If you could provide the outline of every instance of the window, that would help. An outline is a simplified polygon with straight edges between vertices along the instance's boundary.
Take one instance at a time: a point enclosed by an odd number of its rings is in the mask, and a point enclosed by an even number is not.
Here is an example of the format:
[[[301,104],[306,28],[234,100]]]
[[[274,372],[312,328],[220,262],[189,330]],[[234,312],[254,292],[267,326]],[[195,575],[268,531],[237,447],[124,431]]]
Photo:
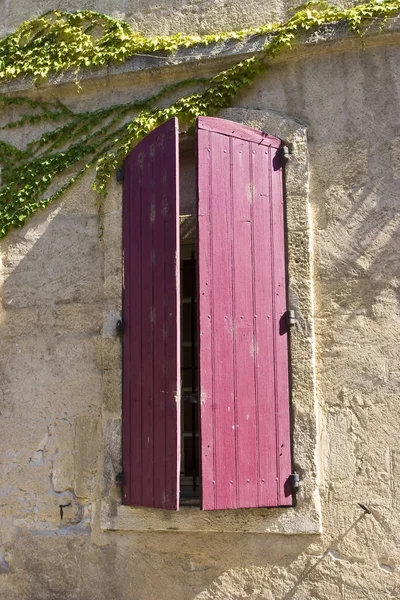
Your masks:
[[[285,506],[292,504],[290,479],[291,467],[289,414],[288,349],[287,345],[283,190],[280,140],[244,126],[220,119],[201,117],[197,123],[196,139],[198,191],[197,254],[199,347],[198,358],[199,398],[199,434],[191,433],[200,440],[201,506],[202,510],[254,507]],[[138,144],[126,160],[123,198],[124,276],[123,445],[124,479],[123,502],[128,504],[177,510],[179,506],[181,459],[181,343],[179,241],[179,141],[177,120],[173,119],[159,127]]]

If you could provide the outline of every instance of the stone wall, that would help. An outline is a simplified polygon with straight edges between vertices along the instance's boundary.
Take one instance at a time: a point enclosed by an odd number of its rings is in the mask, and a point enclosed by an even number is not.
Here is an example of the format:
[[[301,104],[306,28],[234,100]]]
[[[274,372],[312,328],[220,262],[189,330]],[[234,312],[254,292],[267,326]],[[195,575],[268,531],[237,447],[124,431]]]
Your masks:
[[[398,437],[400,414],[398,409],[400,320],[399,307],[400,248],[398,243],[400,175],[400,51],[397,37],[388,42],[345,48],[337,46],[286,57],[273,65],[251,90],[241,93],[234,105],[238,108],[255,109],[297,122],[307,133],[312,244],[308,257],[312,262],[318,411],[320,432],[316,462],[320,467],[318,489],[321,499],[322,531],[274,533],[207,531],[146,530],[148,516],[141,516],[141,527],[109,530],[100,519],[105,496],[117,511],[120,492],[115,485],[119,448],[121,370],[120,343],[114,328],[121,309],[121,187],[114,181],[104,208],[103,237],[99,237],[97,201],[90,187],[91,173],[59,201],[33,217],[23,229],[10,233],[0,245],[0,398],[2,467],[0,505],[0,598],[6,600],[105,600],[119,598],[136,600],[315,599],[378,600],[400,597],[398,512],[400,499],[397,487],[400,464]],[[73,86],[56,86],[30,92],[37,97],[60,97],[72,107],[93,106],[140,96],[156,86],[159,75],[148,73],[134,85],[128,75],[120,76],[118,89],[107,79],[92,80],[78,96]],[[11,133],[15,144],[23,144],[22,132]],[[163,79],[177,77],[177,69],[164,72]],[[366,505],[372,514],[366,514],[357,503]],[[96,3],[97,10],[109,9]]]
[[[10,0],[0,0],[0,12],[1,16],[0,33],[12,31],[24,21],[41,15],[47,11],[57,9],[68,11],[83,10],[93,10],[126,20],[138,31],[149,34],[165,34],[183,31],[187,33],[209,33],[215,31],[232,30],[279,21],[287,16],[289,10],[300,5],[296,0],[271,0],[267,2],[260,0],[249,0],[245,3],[238,0],[151,0],[145,2],[141,0],[91,0],[83,2],[78,0],[66,0],[62,3],[51,0],[32,0],[28,2],[21,2]],[[340,6],[347,6],[359,3],[355,0],[341,0],[334,3]]]

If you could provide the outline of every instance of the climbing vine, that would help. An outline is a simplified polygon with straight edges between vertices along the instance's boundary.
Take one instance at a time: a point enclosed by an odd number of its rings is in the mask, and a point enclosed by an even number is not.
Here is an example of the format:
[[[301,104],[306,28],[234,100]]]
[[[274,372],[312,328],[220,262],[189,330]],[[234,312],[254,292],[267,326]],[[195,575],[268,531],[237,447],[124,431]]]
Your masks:
[[[379,20],[381,29],[385,26],[387,19],[400,13],[400,0],[373,0],[346,10],[324,2],[309,1],[285,22],[237,31],[201,36],[180,34],[147,38],[133,31],[129,24],[91,11],[78,11],[74,13],[51,11],[22,25],[18,30],[0,41],[0,83],[20,77],[30,77],[36,86],[53,74],[68,71],[78,74],[80,70],[124,61],[137,54],[172,53],[180,48],[232,39],[243,39],[250,35],[267,36],[263,52],[244,60],[213,77],[189,79],[166,86],[150,97],[91,111],[74,112],[60,102],[44,102],[22,97],[0,96],[0,105],[22,115],[7,123],[2,130],[44,124],[50,129],[20,149],[4,141],[0,141],[0,163],[2,167],[2,186],[0,190],[0,237],[4,237],[11,228],[21,226],[29,216],[58,197],[93,165],[96,171],[93,186],[101,198],[105,196],[110,177],[133,146],[157,125],[174,116],[191,126],[197,116],[214,114],[229,104],[243,86],[252,84],[257,75],[266,68],[265,58],[273,57],[283,50],[290,49],[298,38],[324,25],[340,21],[346,22],[349,29],[362,34],[372,21]]]

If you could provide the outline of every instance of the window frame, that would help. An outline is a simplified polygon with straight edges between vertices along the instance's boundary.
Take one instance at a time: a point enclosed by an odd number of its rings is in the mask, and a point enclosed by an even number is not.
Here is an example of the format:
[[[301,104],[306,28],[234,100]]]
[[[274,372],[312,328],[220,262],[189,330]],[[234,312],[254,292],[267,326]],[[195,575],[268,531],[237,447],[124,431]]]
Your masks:
[[[288,533],[321,533],[321,520],[318,487],[318,421],[315,379],[315,350],[312,313],[312,253],[311,214],[308,197],[308,168],[306,127],[273,111],[268,111],[234,108],[221,111],[218,117],[240,123],[282,139],[291,150],[291,156],[285,170],[285,194],[287,237],[287,258],[289,307],[296,311],[296,325],[292,328],[290,340],[292,435],[294,467],[300,475],[301,483],[295,507],[222,510],[210,513],[183,507],[176,513],[155,509],[126,506],[120,504],[118,489],[110,476],[117,473],[121,460],[120,452],[121,428],[119,419],[110,419],[104,433],[106,452],[104,467],[107,482],[100,508],[100,526],[106,530],[132,530],[235,531]],[[115,189],[114,193],[121,194],[121,190]]]

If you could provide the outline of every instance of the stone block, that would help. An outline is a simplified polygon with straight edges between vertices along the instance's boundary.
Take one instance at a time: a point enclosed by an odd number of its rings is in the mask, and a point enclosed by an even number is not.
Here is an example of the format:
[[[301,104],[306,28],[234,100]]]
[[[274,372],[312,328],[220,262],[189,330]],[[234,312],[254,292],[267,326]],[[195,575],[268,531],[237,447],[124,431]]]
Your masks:
[[[74,445],[75,439],[73,422],[66,417],[61,419],[57,419],[49,429],[50,435],[46,448],[46,460],[50,460],[51,464],[51,485],[53,492],[60,493],[73,490],[74,480]]]
[[[103,201],[103,211],[104,215],[108,215],[110,213],[114,213],[116,212],[121,213],[122,209],[122,198],[123,186],[121,182],[117,182],[115,175],[111,180],[108,188],[107,195]]]
[[[2,296],[4,306],[21,308],[31,306],[42,306],[72,302],[95,302],[102,298],[102,257],[98,238],[97,221],[96,217],[68,216],[56,215],[44,230],[34,244],[24,244],[13,258],[13,269],[4,281]],[[44,213],[38,213],[30,222],[25,231],[29,233],[30,229],[45,219]]]
[[[117,323],[122,317],[121,312],[117,310],[108,311],[104,312],[103,317],[103,338],[116,339],[118,334],[117,327]]]
[[[104,216],[104,221],[103,225],[104,229],[103,239],[104,247],[104,294],[106,298],[120,298],[122,294],[122,231],[121,212],[109,214]]]
[[[43,338],[33,337],[18,338],[15,342],[0,340],[0,369],[3,375],[0,384],[3,394],[3,402],[13,406],[13,415],[23,418],[28,414],[33,418],[51,419],[61,416],[65,413],[78,415],[86,413],[102,403],[101,389],[102,381],[101,373],[96,364],[96,348],[95,339],[90,337],[61,337],[47,336]]]
[[[109,370],[105,370],[103,376],[104,400],[104,410],[111,413],[121,414],[122,406],[122,369],[111,369]]]
[[[112,370],[121,369],[122,363],[122,341],[120,337],[115,338],[103,338],[102,343],[102,352],[103,368],[106,370]]]
[[[390,155],[392,170],[392,174],[394,179],[400,179],[400,137],[395,137],[392,141],[390,145]]]
[[[75,435],[75,458],[74,462],[75,482],[75,493],[78,498],[91,498],[95,490],[97,479],[100,443],[100,432],[98,419],[84,416],[76,418]]]
[[[121,420],[121,418],[108,418],[104,425],[104,448],[105,448],[103,473],[102,492],[103,496],[109,496],[116,493],[115,482],[116,476],[121,472],[122,468]]]

